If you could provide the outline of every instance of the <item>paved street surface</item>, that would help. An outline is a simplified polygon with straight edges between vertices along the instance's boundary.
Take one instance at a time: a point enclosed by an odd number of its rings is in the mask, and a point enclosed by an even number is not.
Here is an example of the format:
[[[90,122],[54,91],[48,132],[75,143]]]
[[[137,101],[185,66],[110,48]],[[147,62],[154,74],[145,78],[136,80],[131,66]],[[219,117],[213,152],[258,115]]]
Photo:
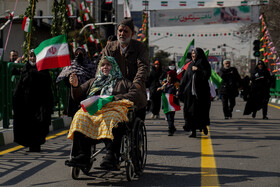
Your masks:
[[[72,186],[234,186],[275,187],[280,186],[280,163],[279,159],[280,151],[280,107],[275,104],[276,108],[270,105],[268,111],[269,120],[262,120],[261,110],[257,113],[257,117],[253,120],[251,116],[242,116],[245,102],[238,98],[237,104],[234,110],[233,118],[229,120],[224,119],[220,100],[212,102],[211,111],[211,116],[210,135],[206,136],[199,132],[197,138],[189,138],[187,132],[183,131],[182,127],[184,123],[182,111],[176,113],[176,119],[175,123],[177,130],[173,137],[167,136],[167,123],[164,119],[161,112],[161,119],[153,120],[149,119],[150,115],[147,116],[146,125],[148,137],[148,156],[144,174],[131,182],[127,182],[124,167],[119,171],[106,171],[93,168],[98,166],[103,155],[99,155],[89,175],[80,174],[80,180],[73,180],[70,175],[70,168],[64,165],[64,162],[69,156],[71,141],[66,139],[66,134],[62,132],[60,136],[55,136],[47,141],[42,147],[42,153],[28,153],[26,148],[15,148],[12,152],[8,152],[10,148],[14,148],[16,144],[0,147],[0,186]],[[61,132],[58,131],[53,134]]]

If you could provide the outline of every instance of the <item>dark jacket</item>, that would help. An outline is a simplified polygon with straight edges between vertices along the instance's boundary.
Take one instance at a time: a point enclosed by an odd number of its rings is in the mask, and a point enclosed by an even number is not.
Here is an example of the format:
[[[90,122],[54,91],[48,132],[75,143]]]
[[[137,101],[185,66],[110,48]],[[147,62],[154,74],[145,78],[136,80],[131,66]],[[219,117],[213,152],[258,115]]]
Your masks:
[[[53,98],[51,86],[51,78],[48,70],[38,71],[36,66],[31,66],[28,62],[23,68],[19,81],[14,93],[13,98],[14,124],[13,122],[14,134],[14,141],[19,144],[27,147],[40,145],[45,143],[45,138],[49,131],[49,126],[51,123],[51,115],[53,112]]]
[[[203,49],[197,48],[199,52],[198,58],[190,63],[181,80],[179,90],[179,94],[180,98],[183,98],[184,104],[184,116],[185,120],[188,120],[192,129],[197,129],[202,128],[210,123],[209,117],[210,101],[210,90],[208,80],[211,74],[211,68],[209,63],[207,59],[204,54]],[[198,68],[196,71],[191,70],[194,65]]]
[[[102,53],[103,56],[110,56],[114,57],[119,66],[122,73],[124,77],[131,81],[131,82],[139,84],[141,87],[138,98],[139,102],[138,107],[140,109],[145,107],[147,103],[146,87],[145,83],[149,74],[149,63],[148,52],[144,44],[143,43],[132,39],[129,44],[125,54],[122,54],[121,47],[120,49],[120,44],[118,41],[114,41],[107,44],[103,50]]]
[[[114,100],[128,99],[129,100],[133,102],[136,106],[138,109],[139,101],[137,98],[139,98],[139,93],[135,85],[130,81],[124,78],[117,80],[115,85],[113,89],[112,95],[114,95]],[[71,95],[73,99],[77,102],[81,102],[82,100],[86,99],[90,91],[91,86],[95,80],[95,78],[89,80],[83,84],[77,87],[71,87]]]
[[[265,104],[266,106],[268,102],[270,97],[270,93],[271,77],[269,72],[265,66],[264,67],[263,69],[260,69],[257,67],[252,71],[251,76],[251,82],[252,80],[251,88],[248,101],[246,103],[243,115],[248,115],[255,111],[257,111],[261,109]]]
[[[161,87],[162,77],[163,79],[164,75],[165,72],[163,71],[161,66],[160,65],[158,70],[153,66],[149,76],[148,79],[147,83],[147,87],[149,88],[151,96],[151,98],[153,94],[157,92],[157,88]]]
[[[220,93],[223,95],[233,96],[237,97],[238,95],[238,88],[240,87],[241,83],[241,78],[236,68],[234,67],[230,67],[229,69],[225,69],[223,66],[220,70],[219,74],[222,79],[223,79],[220,89]]]

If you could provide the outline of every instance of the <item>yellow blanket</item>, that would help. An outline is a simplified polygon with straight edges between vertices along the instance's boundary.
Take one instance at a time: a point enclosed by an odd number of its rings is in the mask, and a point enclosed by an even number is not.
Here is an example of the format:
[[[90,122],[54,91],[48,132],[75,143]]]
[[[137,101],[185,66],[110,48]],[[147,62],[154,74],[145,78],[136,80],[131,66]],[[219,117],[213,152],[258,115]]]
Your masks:
[[[89,137],[93,139],[100,139],[104,138],[113,139],[112,128],[118,126],[116,125],[120,122],[128,121],[127,115],[128,109],[128,107],[132,107],[134,103],[128,100],[124,99],[123,100],[115,101],[108,103],[102,107],[102,109],[97,112],[93,115],[89,115],[86,111],[85,113],[82,108],[77,111],[73,119],[67,138],[73,140],[73,132],[78,131]]]

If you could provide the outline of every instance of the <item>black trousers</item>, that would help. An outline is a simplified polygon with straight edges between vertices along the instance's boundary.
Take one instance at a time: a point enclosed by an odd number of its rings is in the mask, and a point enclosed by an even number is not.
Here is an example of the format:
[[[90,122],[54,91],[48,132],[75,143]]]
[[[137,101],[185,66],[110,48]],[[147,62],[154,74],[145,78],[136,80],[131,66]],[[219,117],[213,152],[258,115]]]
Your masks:
[[[175,128],[174,127],[174,123],[175,111],[170,111],[172,112],[169,112],[165,114],[167,119],[169,129]]]
[[[262,111],[263,117],[266,117],[267,116],[268,106],[269,99],[268,99],[263,103],[262,107]],[[256,116],[257,110],[255,110],[254,112],[253,110],[253,115]]]
[[[226,117],[232,117],[232,115],[233,109],[236,103],[235,98],[235,96],[224,95],[223,93],[222,98],[223,110],[225,118]]]

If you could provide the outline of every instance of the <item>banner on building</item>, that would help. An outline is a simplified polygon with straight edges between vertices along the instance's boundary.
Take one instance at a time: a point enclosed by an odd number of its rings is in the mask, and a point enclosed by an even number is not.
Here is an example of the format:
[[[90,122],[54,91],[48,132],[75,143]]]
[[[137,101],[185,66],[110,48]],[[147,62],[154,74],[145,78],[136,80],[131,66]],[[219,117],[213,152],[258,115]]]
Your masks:
[[[223,7],[207,8],[185,9],[179,9],[159,10],[151,12],[151,27],[181,26],[200,25],[220,24],[235,23],[258,23],[259,11],[257,6],[237,6],[235,7]]]

